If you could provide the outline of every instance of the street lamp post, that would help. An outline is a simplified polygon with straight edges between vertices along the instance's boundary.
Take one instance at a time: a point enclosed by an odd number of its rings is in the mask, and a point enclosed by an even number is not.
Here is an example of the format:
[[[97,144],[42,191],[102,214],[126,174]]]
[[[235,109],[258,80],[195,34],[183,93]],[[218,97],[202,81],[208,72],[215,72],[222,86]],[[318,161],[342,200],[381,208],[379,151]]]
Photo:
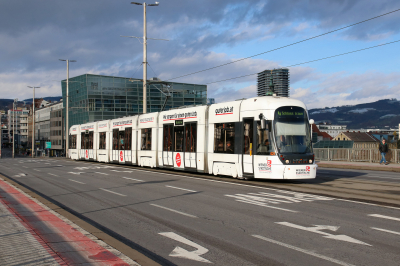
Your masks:
[[[33,102],[32,107],[33,105],[32,122],[32,159],[34,156],[34,152],[35,136],[35,88],[39,88],[41,87],[36,87],[28,86],[29,88],[33,88]]]
[[[150,4],[134,2],[131,2],[131,4],[139,5],[143,5],[144,9],[144,27],[143,46],[143,113],[147,113],[147,31],[146,12],[146,6],[158,6],[160,2],[155,2],[155,4]]]
[[[77,62],[76,60],[60,59],[58,60],[62,61],[66,61],[67,63],[67,71],[66,90],[66,128],[65,132],[66,136],[65,155],[67,159],[68,157],[69,139],[69,62]]]

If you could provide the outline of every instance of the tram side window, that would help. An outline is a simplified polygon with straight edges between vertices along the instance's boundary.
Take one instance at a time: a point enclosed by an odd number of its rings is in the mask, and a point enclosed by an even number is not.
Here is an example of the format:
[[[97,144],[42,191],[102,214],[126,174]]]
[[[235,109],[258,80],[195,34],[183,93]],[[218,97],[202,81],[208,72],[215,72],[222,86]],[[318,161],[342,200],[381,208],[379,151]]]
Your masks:
[[[173,130],[174,126],[172,125],[164,125],[163,128],[163,151],[172,151],[173,149]]]
[[[235,139],[235,124],[233,123],[222,123],[218,124],[215,124],[214,137],[214,153],[225,153],[232,154],[234,153]]]
[[[99,149],[106,149],[106,132],[100,132],[99,135]]]
[[[70,135],[69,138],[69,149],[76,149],[76,143],[77,135]]]
[[[88,139],[87,142],[87,149],[93,149],[93,148],[94,132],[92,131],[90,132],[88,132],[90,133],[86,135]]]
[[[127,150],[131,150],[132,138],[132,128],[126,128],[125,133],[125,149]]]
[[[176,126],[178,127],[174,127],[174,141],[175,139],[174,151],[179,152],[183,152],[184,150],[184,146],[183,148],[184,142],[184,127],[182,126]]]
[[[118,149],[121,150],[125,150],[125,131],[119,131],[118,134],[118,147],[119,145]]]
[[[251,154],[251,151],[253,147],[253,119],[244,119],[244,154]]]
[[[118,134],[119,130],[117,129],[113,129],[113,150],[118,150]]]
[[[268,127],[265,129],[261,129],[261,125],[259,120],[257,123],[257,155],[270,155],[270,153],[274,151],[272,143],[272,139],[271,132],[267,129],[271,129],[271,121],[267,121],[267,123]]]
[[[152,133],[152,129],[150,128],[146,128],[148,129],[142,129],[141,132],[141,150],[151,150]]]
[[[188,123],[186,124],[185,125],[185,152],[196,152],[197,134],[197,124],[195,123]]]

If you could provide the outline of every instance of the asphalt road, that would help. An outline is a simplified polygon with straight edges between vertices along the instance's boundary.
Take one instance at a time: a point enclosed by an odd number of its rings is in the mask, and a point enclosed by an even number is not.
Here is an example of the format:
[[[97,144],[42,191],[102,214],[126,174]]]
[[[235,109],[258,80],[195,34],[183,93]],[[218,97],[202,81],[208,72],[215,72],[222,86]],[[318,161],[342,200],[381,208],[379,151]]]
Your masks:
[[[0,173],[29,187],[74,211],[86,219],[116,235],[125,239],[128,244],[162,265],[260,265],[400,265],[400,208],[389,207],[308,194],[230,182],[228,178],[207,179],[167,172],[154,172],[141,168],[98,163],[78,162],[61,159],[39,159],[18,158],[0,160]],[[318,169],[318,175],[320,179],[358,178],[398,183],[399,179],[396,173],[343,170]]]

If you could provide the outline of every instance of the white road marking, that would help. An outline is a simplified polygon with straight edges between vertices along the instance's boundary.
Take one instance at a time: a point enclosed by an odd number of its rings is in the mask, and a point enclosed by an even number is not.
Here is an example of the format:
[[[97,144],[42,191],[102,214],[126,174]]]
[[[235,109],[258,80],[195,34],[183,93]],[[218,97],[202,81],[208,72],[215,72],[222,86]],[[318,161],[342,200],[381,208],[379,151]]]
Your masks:
[[[310,255],[318,258],[326,260],[339,265],[348,266],[354,266],[354,265],[338,260],[322,255],[316,253],[312,251],[307,250],[294,246],[284,243],[268,238],[258,235],[252,235],[253,237],[272,243],[291,249]]]
[[[110,175],[105,173],[100,172],[93,172],[95,173],[105,175]]]
[[[29,167],[23,166],[23,168],[27,168]]]
[[[126,197],[125,196],[127,195],[122,194],[109,190],[102,188],[98,188],[101,190],[111,193],[122,196]]]
[[[23,173],[22,173],[18,174],[13,176],[16,177],[22,177],[27,175]]]
[[[132,173],[132,171],[121,171],[115,170],[111,170],[109,171],[120,172]]]
[[[51,173],[47,173],[50,175],[58,177],[59,176]]]
[[[41,172],[41,171],[37,169],[32,169],[39,172]]]
[[[141,182],[145,182],[143,180],[135,179],[134,178],[122,177],[122,178],[131,180]]]
[[[298,225],[286,222],[275,222],[278,224],[294,228],[311,232],[324,235],[325,238],[343,241],[359,244],[370,246],[372,246],[368,244],[348,236],[344,235],[333,235],[319,230],[327,230],[336,231],[340,228],[339,227],[333,226],[320,225],[316,225],[312,227],[305,227]]]
[[[191,192],[197,192],[197,191],[186,189],[177,187],[171,186],[166,185],[166,187],[177,189]]]
[[[70,181],[75,182],[81,184],[85,184],[85,183],[78,181],[70,179],[69,178]]]
[[[394,234],[399,235],[400,235],[400,232],[393,231],[385,229],[378,228],[372,227],[370,228],[376,230],[377,230],[385,232]]]
[[[80,175],[81,173],[85,173],[83,172],[67,172],[71,174]]]
[[[342,199],[337,199],[335,200],[350,202],[355,203],[368,205],[375,206],[383,207],[393,209],[400,210],[400,208],[396,207],[394,207],[382,205],[370,203],[362,202],[355,201]]]
[[[166,232],[164,233],[159,233],[159,234],[167,237],[174,240],[190,246],[195,248],[198,250],[192,251],[188,251],[178,246],[169,254],[169,256],[183,258],[207,263],[212,263],[212,262],[208,260],[201,257],[201,255],[203,255],[209,251],[205,248],[187,239],[172,232]]]
[[[277,207],[268,205],[267,203],[262,203],[253,201],[245,200],[237,200],[235,201],[246,203],[255,205],[260,206],[261,206],[274,209],[286,211],[290,212],[297,213],[298,211],[291,210],[289,209]]]
[[[150,205],[161,208],[167,210],[180,214],[193,218],[197,218],[199,217],[182,212],[172,209],[158,205],[154,204],[150,204]]]
[[[400,221],[400,218],[398,218],[387,216],[382,215],[378,214],[369,214],[368,216],[380,218],[387,219],[391,220]]]

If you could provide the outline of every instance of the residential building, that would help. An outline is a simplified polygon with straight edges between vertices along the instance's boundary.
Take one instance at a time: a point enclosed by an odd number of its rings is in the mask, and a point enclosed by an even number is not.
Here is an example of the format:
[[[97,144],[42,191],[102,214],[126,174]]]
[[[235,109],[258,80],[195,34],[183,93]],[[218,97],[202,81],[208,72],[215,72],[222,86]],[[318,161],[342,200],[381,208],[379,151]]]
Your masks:
[[[323,132],[327,133],[334,138],[342,132],[348,131],[347,130],[347,126],[345,125],[339,125],[323,124],[319,124],[315,126],[317,126],[320,132]]]
[[[141,114],[143,109],[143,82],[138,79],[132,79],[121,77],[105,76],[99,75],[85,74],[69,79],[69,126],[91,122],[116,118],[131,115]],[[156,78],[153,78],[148,81],[147,98],[147,112],[155,112],[188,105],[205,105],[207,102],[207,85],[202,85],[171,82],[163,82]],[[64,103],[66,103],[66,80],[62,80],[62,94]]]
[[[50,108],[50,139],[51,145],[50,156],[61,156],[64,152],[65,140],[65,136],[63,116],[63,103],[62,101],[60,102],[49,106],[46,108]]]
[[[341,133],[332,140],[336,140],[341,141],[345,140],[350,141],[354,141],[354,143],[353,148],[366,149],[378,149],[380,141],[380,140],[373,136],[371,133],[367,132],[362,132],[358,131],[358,132],[353,131],[353,132],[346,131]],[[388,143],[389,149],[396,149],[397,145],[396,147],[394,143]]]
[[[329,141],[333,139],[329,134],[325,132],[321,132],[317,126],[318,125],[313,124],[312,127],[312,139],[313,143],[315,143],[321,141]]]
[[[285,68],[279,68],[281,69],[265,70],[262,72],[258,73],[257,86],[257,96],[265,96],[270,91],[271,75],[272,77],[272,81],[274,89],[274,93],[278,96],[289,97],[289,84],[290,86],[289,77],[290,77],[289,73],[289,69]]]
[[[29,114],[29,110],[25,108],[18,107],[15,109],[8,110],[8,127],[9,139],[11,143],[13,140],[13,131],[16,131],[14,132],[15,138],[15,144],[18,148],[21,147],[25,147],[27,146],[28,134],[28,121],[27,119]]]

